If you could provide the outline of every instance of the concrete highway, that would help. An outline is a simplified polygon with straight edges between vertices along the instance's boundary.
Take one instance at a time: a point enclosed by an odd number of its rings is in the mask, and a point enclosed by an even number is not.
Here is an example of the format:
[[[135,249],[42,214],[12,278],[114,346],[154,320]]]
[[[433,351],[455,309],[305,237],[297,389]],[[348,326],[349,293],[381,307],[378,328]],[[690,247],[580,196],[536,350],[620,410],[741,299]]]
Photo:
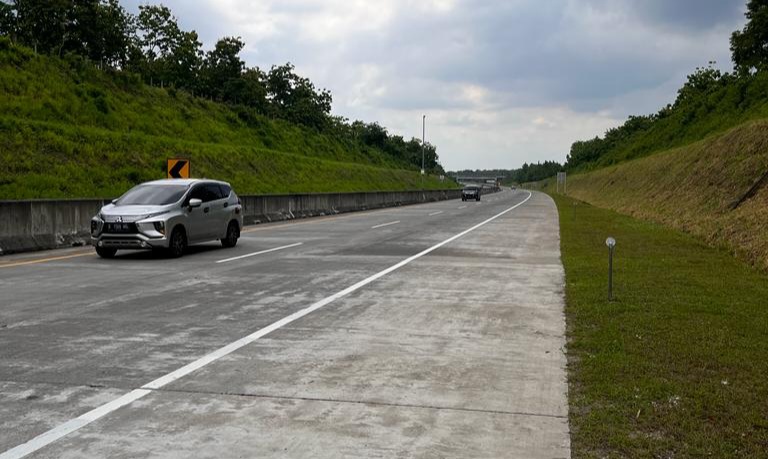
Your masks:
[[[222,249],[217,242],[195,247],[182,259],[166,259],[147,252],[126,252],[111,260],[100,259],[88,247],[0,257],[0,458],[273,457],[298,458],[382,457],[455,458],[570,458],[564,348],[563,281],[556,206],[547,195],[507,190],[474,202],[450,201],[249,227],[234,249]]]

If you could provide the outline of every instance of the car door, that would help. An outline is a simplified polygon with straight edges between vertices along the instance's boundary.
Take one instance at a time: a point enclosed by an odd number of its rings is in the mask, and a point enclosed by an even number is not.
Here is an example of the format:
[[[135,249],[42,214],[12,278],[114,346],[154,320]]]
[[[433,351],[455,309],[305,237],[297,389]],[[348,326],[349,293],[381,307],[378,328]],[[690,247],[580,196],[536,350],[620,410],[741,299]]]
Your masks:
[[[197,242],[210,239],[214,236],[215,226],[212,221],[211,203],[218,195],[210,193],[211,191],[205,183],[201,183],[194,186],[190,193],[187,202],[191,199],[199,199],[203,202],[199,208],[187,208],[188,217],[187,224],[188,238],[190,242]]]
[[[230,213],[228,195],[224,195],[224,191],[219,183],[212,183],[207,185],[206,185],[212,197],[216,197],[210,203],[211,223],[212,227],[211,238],[222,239],[226,234],[226,230],[229,220]]]

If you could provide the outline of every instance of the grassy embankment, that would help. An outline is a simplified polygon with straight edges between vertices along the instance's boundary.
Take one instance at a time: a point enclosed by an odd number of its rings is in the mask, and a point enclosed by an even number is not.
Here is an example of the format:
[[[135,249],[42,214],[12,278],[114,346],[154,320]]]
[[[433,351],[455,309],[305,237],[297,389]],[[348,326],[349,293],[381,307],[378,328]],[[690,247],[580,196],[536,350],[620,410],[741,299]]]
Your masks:
[[[763,270],[768,270],[768,196],[768,180],[761,181],[768,170],[768,120],[749,122],[728,131],[689,145],[581,174],[568,174],[568,195],[595,205],[690,233],[711,246],[724,248],[743,260]],[[548,190],[554,190],[554,180],[550,178],[544,186]]]
[[[420,189],[423,184],[417,170],[376,149],[364,148],[306,128],[261,116],[245,109],[233,108],[170,90],[148,87],[131,75],[105,73],[78,61],[68,61],[37,55],[26,49],[12,46],[4,39],[0,46],[0,199],[116,196],[135,183],[165,177],[165,158],[178,156],[191,159],[193,176],[229,180],[240,194]],[[431,189],[451,187],[433,177],[424,179],[424,187]]]
[[[681,458],[686,457],[768,457],[768,308],[764,307],[768,292],[768,278],[722,250],[710,248],[689,235],[561,196],[555,196],[560,215],[562,254],[566,275],[570,401],[573,457]],[[615,302],[606,300],[607,252],[603,241],[610,235],[618,239],[615,270]]]

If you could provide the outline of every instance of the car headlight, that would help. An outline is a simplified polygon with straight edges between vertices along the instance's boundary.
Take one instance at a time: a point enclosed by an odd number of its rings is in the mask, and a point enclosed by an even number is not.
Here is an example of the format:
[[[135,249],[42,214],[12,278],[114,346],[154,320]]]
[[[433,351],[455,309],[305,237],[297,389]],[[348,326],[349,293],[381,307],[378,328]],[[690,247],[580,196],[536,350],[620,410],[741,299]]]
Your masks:
[[[170,211],[167,210],[165,211],[157,212],[149,214],[143,217],[142,219],[147,219],[166,214]]]
[[[154,228],[157,232],[162,234],[165,235],[166,231],[165,227],[165,223],[163,221],[159,221],[157,222],[153,222]]]
[[[100,216],[96,217],[90,221],[90,225],[91,233],[94,236],[98,236],[101,232],[103,225],[103,220],[98,217]]]

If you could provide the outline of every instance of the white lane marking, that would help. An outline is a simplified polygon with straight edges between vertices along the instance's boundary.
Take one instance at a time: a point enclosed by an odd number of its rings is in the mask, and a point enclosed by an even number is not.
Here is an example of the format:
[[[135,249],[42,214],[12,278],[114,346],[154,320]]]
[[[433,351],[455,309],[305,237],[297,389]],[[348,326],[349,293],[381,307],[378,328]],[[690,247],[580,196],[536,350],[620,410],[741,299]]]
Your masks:
[[[431,213],[430,212],[429,216],[435,216],[443,213],[443,211],[439,211]]]
[[[226,259],[220,260],[215,263],[224,263],[254,256],[264,254],[281,250],[298,246],[304,244],[300,242],[297,243],[265,250],[260,251]]]
[[[458,207],[458,209],[464,209],[468,207],[465,205],[463,206]]]
[[[392,222],[391,222],[374,226],[371,227],[371,229],[375,229],[393,225],[401,223],[401,221],[394,221]]]
[[[19,459],[40,449],[73,432],[134,401],[142,398],[148,394],[221,358],[339,299],[344,297],[434,251],[491,222],[526,203],[533,196],[529,191],[529,196],[519,203],[474,226],[367,278],[337,293],[319,301],[247,336],[210,353],[201,358],[186,365],[116,399],[62,424],[32,439],[1,454],[0,459]]]

